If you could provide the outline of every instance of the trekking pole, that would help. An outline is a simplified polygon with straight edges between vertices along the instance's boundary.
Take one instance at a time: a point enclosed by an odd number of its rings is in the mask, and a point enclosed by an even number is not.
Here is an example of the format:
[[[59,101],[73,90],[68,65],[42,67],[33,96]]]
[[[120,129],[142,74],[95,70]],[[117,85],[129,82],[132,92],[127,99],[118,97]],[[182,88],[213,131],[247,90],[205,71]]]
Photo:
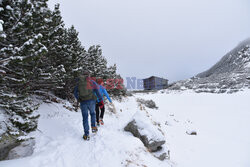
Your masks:
[[[118,113],[116,111],[116,110],[115,106],[112,102],[111,105],[112,105],[114,114]]]

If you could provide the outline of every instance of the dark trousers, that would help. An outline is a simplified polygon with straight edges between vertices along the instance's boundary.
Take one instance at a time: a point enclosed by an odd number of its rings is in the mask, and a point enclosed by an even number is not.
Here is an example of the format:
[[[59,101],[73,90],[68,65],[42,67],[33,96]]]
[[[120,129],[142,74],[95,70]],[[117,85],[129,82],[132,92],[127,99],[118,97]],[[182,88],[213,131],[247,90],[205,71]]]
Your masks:
[[[96,120],[98,124],[99,122],[99,118],[102,119],[103,119],[105,110],[105,109],[104,105],[102,109],[101,107],[101,115],[100,112],[100,108],[97,102],[96,104],[96,109],[95,107],[96,113]]]

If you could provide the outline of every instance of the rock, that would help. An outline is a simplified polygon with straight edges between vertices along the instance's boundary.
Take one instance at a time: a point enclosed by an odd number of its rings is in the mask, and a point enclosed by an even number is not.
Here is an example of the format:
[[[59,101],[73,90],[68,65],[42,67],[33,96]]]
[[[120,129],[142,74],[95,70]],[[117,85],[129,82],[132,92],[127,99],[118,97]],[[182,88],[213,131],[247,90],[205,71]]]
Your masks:
[[[161,133],[142,112],[140,111],[135,115],[133,120],[127,124],[127,126],[123,129],[126,131],[130,132],[136,137],[140,139],[143,143],[145,147],[147,147],[150,152],[154,152],[158,151],[162,149],[162,145],[165,144],[164,136]]]
[[[165,161],[163,160],[167,159],[168,155],[167,157],[167,153],[165,153],[161,154],[159,157],[155,157],[162,161]]]
[[[28,140],[23,142],[18,146],[14,148],[9,152],[7,157],[6,160],[17,159],[17,158],[26,157],[32,155],[33,153],[34,148],[33,148],[35,144],[35,140],[34,139],[30,139]]]
[[[133,96],[133,93],[131,91],[127,91],[126,94],[126,96],[130,96],[129,97]]]
[[[15,137],[8,134],[3,134],[0,139],[0,161],[3,160],[5,160],[7,158],[10,151],[11,150],[16,147],[20,144]]]
[[[57,103],[61,102],[56,98],[51,98],[51,101]]]
[[[197,135],[197,132],[193,130],[189,130],[185,132],[189,135]]]
[[[155,102],[152,100],[146,100],[139,98],[138,97],[137,101],[140,105],[144,105],[149,108],[154,109],[158,109],[158,107],[157,107]]]
[[[164,147],[161,151],[152,153],[154,157],[155,157],[160,160],[163,161],[167,159],[170,160],[170,150],[165,150],[165,149]]]
[[[70,111],[75,111],[73,107],[69,106],[63,105],[63,107]]]

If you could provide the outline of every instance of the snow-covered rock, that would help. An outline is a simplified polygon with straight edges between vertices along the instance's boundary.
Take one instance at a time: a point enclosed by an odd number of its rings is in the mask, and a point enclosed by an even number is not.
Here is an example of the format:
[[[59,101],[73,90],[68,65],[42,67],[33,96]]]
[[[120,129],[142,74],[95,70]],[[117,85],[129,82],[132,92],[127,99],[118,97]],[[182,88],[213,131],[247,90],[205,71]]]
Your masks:
[[[0,160],[5,160],[7,158],[8,154],[10,151],[11,150],[19,145],[21,143],[17,142],[17,141],[13,136],[5,133],[4,135],[1,135],[0,144]]]
[[[8,160],[20,158],[26,157],[32,155],[34,148],[33,148],[35,145],[35,141],[34,139],[30,139],[28,140],[23,142],[18,146],[9,151],[8,155],[6,159]]]
[[[130,132],[136,137],[140,139],[143,143],[149,150],[149,151],[154,152],[159,151],[162,147],[162,145],[166,142],[163,135],[152,123],[149,119],[145,114],[144,111],[138,111],[134,116],[132,121],[128,123],[124,130]]]
[[[17,140],[15,136],[17,135],[15,134],[8,129],[11,128],[7,126],[8,122],[8,118],[5,112],[3,112],[5,111],[0,109],[0,160],[2,160],[6,159],[10,150],[14,148],[20,144]]]
[[[154,109],[158,109],[158,106],[157,108],[156,103],[152,100],[145,100],[141,98],[138,98],[137,101],[140,105],[144,105],[149,108]]]
[[[197,132],[194,130],[188,130],[185,132],[189,135],[197,135]]]
[[[0,160],[1,160],[5,159],[10,149],[12,149],[11,145],[13,145],[13,141],[9,140],[8,136],[4,134],[7,134],[7,126],[5,122],[6,118],[6,115],[3,110],[0,109]]]

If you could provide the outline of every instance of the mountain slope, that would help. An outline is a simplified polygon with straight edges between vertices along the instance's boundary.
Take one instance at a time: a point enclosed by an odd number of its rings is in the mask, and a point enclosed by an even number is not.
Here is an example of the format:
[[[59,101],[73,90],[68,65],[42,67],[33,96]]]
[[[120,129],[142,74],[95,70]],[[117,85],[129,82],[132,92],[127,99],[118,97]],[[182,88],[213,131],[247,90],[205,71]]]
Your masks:
[[[198,92],[203,92],[220,93],[229,92],[229,93],[241,90],[245,88],[250,88],[250,38],[240,43],[235,49],[234,49],[227,54],[217,63],[208,70],[199,74],[196,76],[190,79],[174,83],[170,88],[171,89],[179,90],[188,89],[192,89]]]
[[[242,42],[234,49],[224,56],[221,60],[208,70],[204,72],[197,75],[197,77],[203,78],[208,77],[214,74],[217,74],[231,72],[237,70],[244,70],[244,65],[249,62],[250,62],[249,51],[250,42],[250,38]]]

